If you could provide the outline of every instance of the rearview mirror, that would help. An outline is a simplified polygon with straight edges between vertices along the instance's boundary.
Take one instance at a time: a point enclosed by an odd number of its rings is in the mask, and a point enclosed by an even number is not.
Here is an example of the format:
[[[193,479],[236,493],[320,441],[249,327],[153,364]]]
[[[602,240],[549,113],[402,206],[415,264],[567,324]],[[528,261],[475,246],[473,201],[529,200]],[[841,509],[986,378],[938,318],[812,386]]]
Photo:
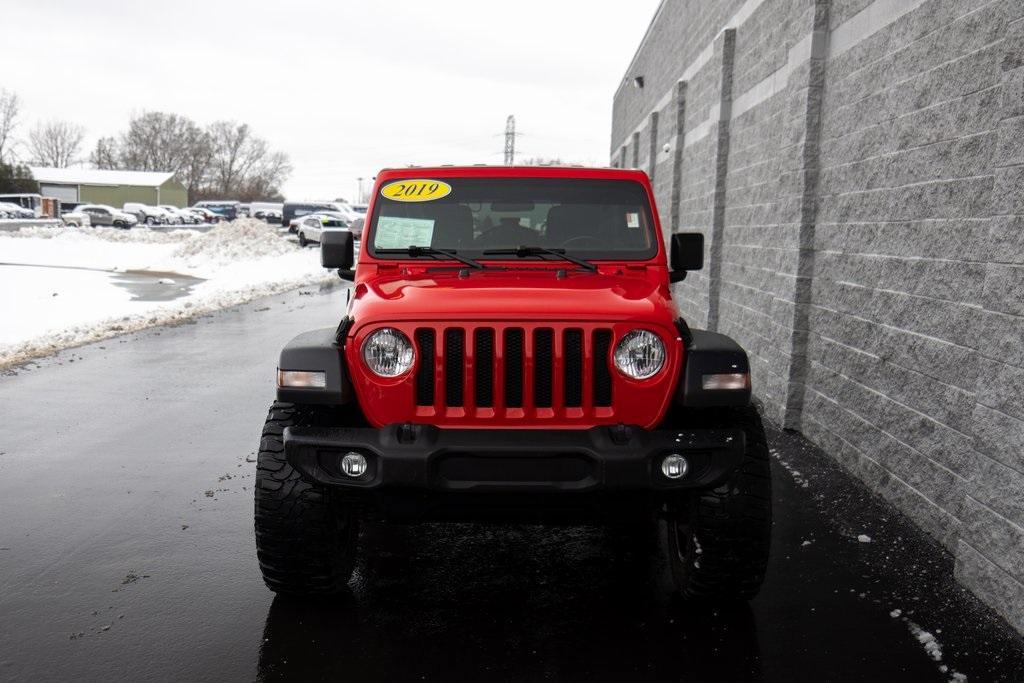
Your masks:
[[[673,233],[671,237],[670,250],[670,264],[673,282],[684,279],[687,271],[699,270],[703,268],[704,252],[704,235],[700,233]]]
[[[355,262],[354,251],[354,239],[352,233],[346,230],[324,230],[320,237],[321,249],[321,263],[324,268],[337,269],[344,271],[351,270]]]

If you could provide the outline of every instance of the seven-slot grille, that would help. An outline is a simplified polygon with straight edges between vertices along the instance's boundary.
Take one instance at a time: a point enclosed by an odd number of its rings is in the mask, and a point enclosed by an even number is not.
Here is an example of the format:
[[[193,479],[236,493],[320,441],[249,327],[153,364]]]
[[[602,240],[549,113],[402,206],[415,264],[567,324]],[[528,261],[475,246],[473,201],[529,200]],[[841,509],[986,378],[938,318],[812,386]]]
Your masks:
[[[415,329],[414,338],[420,360],[415,379],[417,405],[448,409],[536,410],[552,413],[574,411],[578,416],[594,409],[611,409],[613,381],[609,365],[612,336],[611,328],[540,326],[474,327],[455,326],[438,328],[423,327]]]

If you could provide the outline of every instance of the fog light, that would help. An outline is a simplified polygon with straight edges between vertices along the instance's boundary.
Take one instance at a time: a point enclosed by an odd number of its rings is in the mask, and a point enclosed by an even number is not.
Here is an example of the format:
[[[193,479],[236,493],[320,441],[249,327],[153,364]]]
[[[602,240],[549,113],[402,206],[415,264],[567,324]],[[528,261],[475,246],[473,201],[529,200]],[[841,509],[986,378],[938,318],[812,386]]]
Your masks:
[[[354,452],[349,452],[342,458],[341,465],[342,470],[346,475],[354,478],[363,475],[367,469],[367,462],[365,457],[361,454]]]
[[[285,370],[278,369],[278,386],[285,388],[326,388],[326,374],[322,371],[307,371]]]
[[[676,454],[670,454],[662,461],[661,469],[664,476],[670,479],[679,479],[683,477],[687,474],[689,467],[688,461],[682,455]]]

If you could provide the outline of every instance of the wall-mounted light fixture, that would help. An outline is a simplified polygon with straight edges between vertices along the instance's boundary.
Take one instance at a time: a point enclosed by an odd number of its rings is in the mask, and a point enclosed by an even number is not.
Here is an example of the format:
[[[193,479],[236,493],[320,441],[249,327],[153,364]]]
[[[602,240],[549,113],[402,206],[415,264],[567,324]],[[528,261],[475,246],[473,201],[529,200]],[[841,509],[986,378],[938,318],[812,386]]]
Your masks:
[[[644,87],[644,76],[637,76],[633,79],[633,83],[636,88],[641,89]]]

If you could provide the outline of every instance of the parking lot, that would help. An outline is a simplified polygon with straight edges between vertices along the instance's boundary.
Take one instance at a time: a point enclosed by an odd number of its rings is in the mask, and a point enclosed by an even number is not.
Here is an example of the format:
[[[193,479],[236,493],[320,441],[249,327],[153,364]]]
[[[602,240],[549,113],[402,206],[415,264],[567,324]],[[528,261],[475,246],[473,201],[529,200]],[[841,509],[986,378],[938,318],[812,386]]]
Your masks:
[[[333,602],[302,603],[275,597],[262,584],[256,562],[252,526],[254,450],[273,387],[275,353],[294,331],[333,324],[346,291],[305,289],[256,301],[174,327],[157,328],[60,353],[50,360],[0,376],[0,411],[6,422],[0,453],[0,493],[6,518],[0,534],[0,679],[17,681],[122,679],[249,680],[348,678],[363,680],[455,679],[534,680],[813,680],[1022,681],[1024,651],[1019,640],[951,578],[951,559],[908,521],[838,469],[831,459],[795,435],[771,430],[776,521],[767,583],[751,605],[730,609],[684,605],[671,597],[658,539],[628,539],[606,528],[467,525],[365,526],[363,555],[348,593]]]

